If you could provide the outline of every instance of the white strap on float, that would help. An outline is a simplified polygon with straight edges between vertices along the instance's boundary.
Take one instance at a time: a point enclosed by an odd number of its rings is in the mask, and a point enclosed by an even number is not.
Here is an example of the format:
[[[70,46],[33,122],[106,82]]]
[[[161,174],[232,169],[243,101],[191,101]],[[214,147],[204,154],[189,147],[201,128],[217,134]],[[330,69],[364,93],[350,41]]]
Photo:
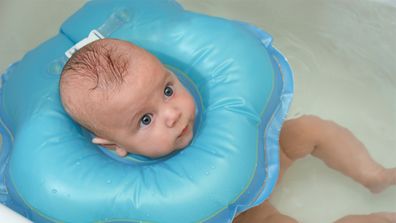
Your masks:
[[[34,223],[29,220],[23,217],[17,213],[5,206],[1,204],[0,205],[0,222],[15,223]]]
[[[78,50],[92,42],[93,42],[100,39],[104,39],[104,36],[96,30],[92,30],[87,37],[77,43],[68,50],[65,52],[65,56],[66,54],[67,58],[69,58]]]
[[[75,44],[75,45],[65,52],[65,55],[69,58],[78,50],[92,42],[100,39],[104,39],[104,38],[117,30],[123,25],[131,20],[131,15],[130,11],[124,8],[117,10],[109,16],[109,17],[97,30],[95,29],[91,31],[87,37]]]
[[[65,52],[65,56],[56,59],[49,64],[48,68],[48,72],[52,74],[61,74],[63,67],[69,58],[77,51],[86,45],[94,41],[108,37],[114,32],[127,23],[131,21],[133,14],[130,9],[125,8],[121,8],[114,11],[105,21],[101,26],[96,29],[92,30],[87,37],[77,43],[72,47]]]

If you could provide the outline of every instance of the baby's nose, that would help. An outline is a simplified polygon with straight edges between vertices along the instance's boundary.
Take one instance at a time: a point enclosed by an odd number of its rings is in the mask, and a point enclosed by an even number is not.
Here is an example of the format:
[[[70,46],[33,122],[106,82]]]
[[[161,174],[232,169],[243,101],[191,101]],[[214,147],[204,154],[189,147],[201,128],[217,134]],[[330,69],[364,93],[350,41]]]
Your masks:
[[[175,108],[168,108],[167,110],[166,108],[165,115],[166,121],[166,125],[171,128],[172,127],[174,127],[180,118],[181,116],[181,111],[179,109]]]

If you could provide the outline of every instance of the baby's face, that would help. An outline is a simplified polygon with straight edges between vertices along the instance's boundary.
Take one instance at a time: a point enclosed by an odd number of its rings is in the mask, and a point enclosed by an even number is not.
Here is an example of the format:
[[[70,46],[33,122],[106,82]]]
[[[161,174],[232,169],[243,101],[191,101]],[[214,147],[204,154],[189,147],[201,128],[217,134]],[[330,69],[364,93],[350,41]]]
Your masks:
[[[163,66],[155,57],[146,52],[138,58],[132,58],[134,64],[130,64],[125,79],[120,88],[110,95],[109,99],[105,102],[100,120],[107,132],[107,136],[99,136],[105,138],[114,143],[116,147],[123,149],[127,152],[153,157],[157,157],[165,155],[182,148],[186,147],[192,139],[195,114],[195,104],[192,97],[179,81],[177,77]]]

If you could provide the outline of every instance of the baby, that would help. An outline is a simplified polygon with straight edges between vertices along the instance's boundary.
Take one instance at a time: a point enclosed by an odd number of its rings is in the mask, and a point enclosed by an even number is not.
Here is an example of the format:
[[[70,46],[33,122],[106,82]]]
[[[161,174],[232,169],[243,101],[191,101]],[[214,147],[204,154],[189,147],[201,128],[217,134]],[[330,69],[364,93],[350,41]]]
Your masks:
[[[159,157],[184,148],[192,141],[195,112],[195,106],[194,99],[179,81],[175,75],[164,67],[158,59],[143,49],[128,42],[114,39],[102,39],[91,43],[76,52],[65,65],[60,79],[60,94],[63,105],[67,113],[77,122],[89,130],[95,135],[92,142],[114,150],[120,156],[125,156],[129,153],[139,154],[150,157]],[[310,154],[322,160],[330,167],[339,171],[365,186],[372,192],[377,193],[396,183],[396,169],[386,169],[371,158],[363,145],[354,137],[352,133],[333,122],[327,121],[314,116],[303,116],[285,122],[282,128],[280,136],[280,179],[288,167],[296,160]],[[233,221],[237,223],[241,222],[254,223],[258,222],[279,223],[297,222],[290,217],[280,214],[266,199],[264,203],[241,214]],[[361,223],[365,222],[376,223],[396,222],[396,213],[374,213],[369,215],[353,215],[342,218],[336,223]]]
[[[195,114],[195,106],[193,98],[182,85],[174,74],[168,70],[152,55],[141,48],[124,41],[112,39],[104,39],[92,43],[84,47],[75,53],[65,65],[61,76],[60,87],[60,95],[65,109],[73,119],[96,135],[91,142],[116,150],[117,155],[126,156],[128,152],[151,157],[160,157],[187,146],[193,137],[193,129]]]

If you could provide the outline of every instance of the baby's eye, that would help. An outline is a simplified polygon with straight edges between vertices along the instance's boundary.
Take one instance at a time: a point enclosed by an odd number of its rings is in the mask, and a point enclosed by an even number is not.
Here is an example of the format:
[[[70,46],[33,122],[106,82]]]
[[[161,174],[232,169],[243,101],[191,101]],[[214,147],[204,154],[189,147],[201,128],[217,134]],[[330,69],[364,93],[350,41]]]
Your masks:
[[[168,97],[172,96],[173,94],[173,90],[171,86],[166,86],[164,90],[164,95]]]
[[[146,126],[150,124],[152,120],[152,115],[150,114],[146,114],[144,115],[143,115],[140,121],[140,125]]]

